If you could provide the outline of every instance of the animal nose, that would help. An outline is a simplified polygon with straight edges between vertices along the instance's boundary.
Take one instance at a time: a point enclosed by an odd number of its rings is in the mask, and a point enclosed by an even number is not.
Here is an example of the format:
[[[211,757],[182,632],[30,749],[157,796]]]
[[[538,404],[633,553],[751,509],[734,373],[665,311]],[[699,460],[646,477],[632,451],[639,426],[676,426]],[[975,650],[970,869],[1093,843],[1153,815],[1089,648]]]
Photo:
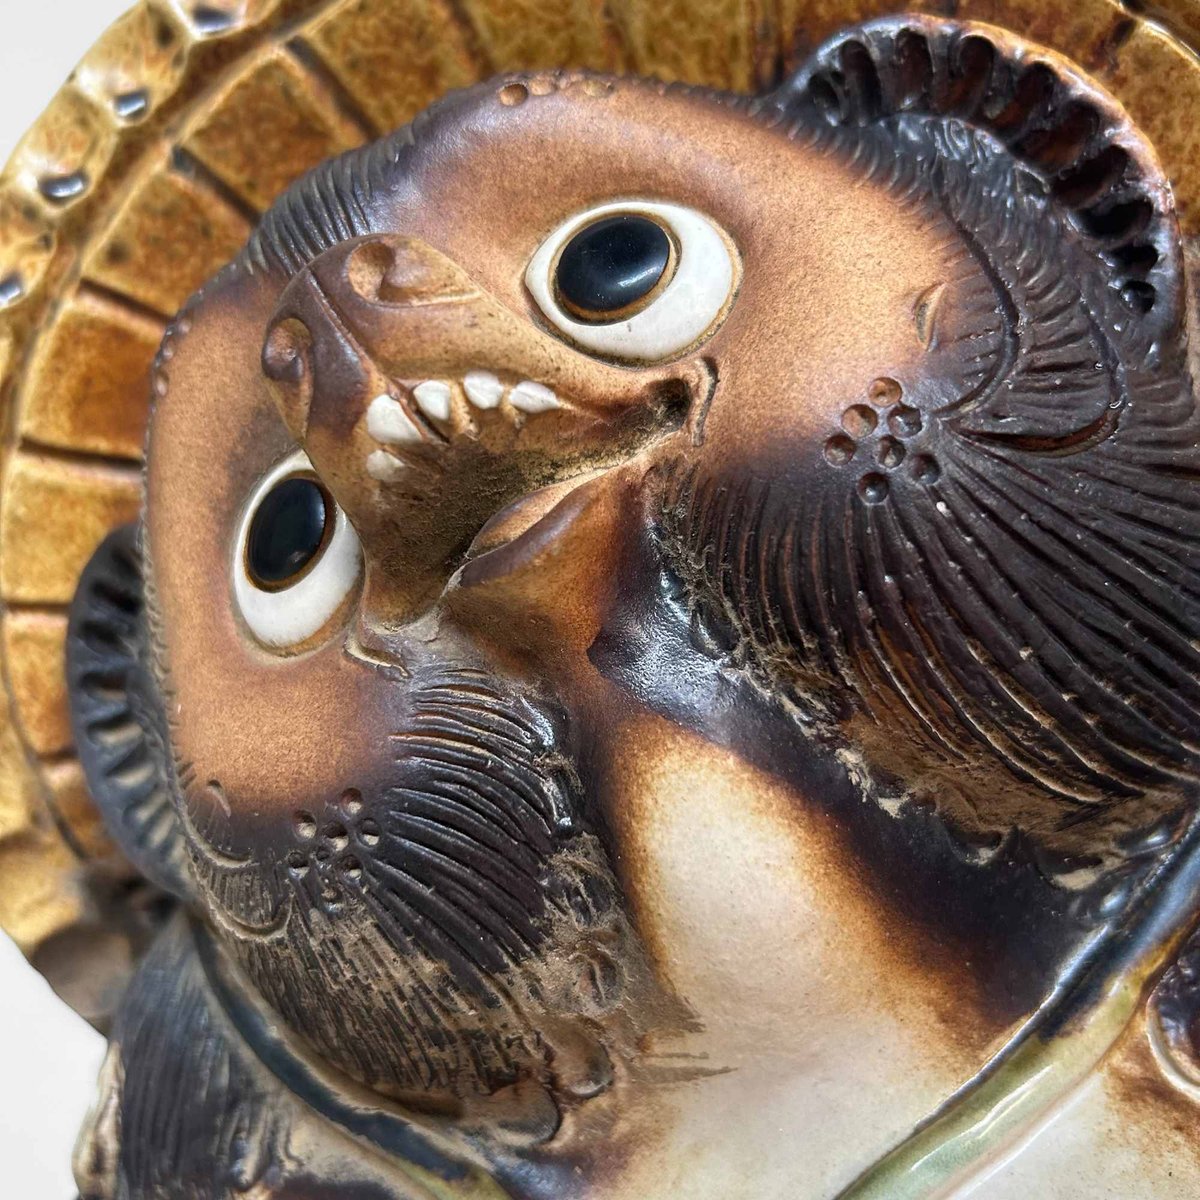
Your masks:
[[[388,365],[403,360],[406,369],[433,375],[442,360],[453,357],[457,331],[478,319],[486,300],[460,267],[422,241],[393,234],[384,234],[342,242],[318,257],[286,287],[264,341],[262,365],[289,427],[303,441],[316,404],[318,421],[336,422],[345,430],[353,417],[356,393],[369,386],[370,375],[386,376]]]

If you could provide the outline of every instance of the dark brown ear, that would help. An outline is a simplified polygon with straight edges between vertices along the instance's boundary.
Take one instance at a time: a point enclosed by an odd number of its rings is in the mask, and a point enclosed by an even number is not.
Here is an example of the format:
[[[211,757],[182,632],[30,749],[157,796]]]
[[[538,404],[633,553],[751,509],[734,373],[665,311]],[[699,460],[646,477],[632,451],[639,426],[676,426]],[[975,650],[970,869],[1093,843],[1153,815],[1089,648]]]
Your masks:
[[[946,145],[970,152],[955,131],[972,130],[1010,155],[1026,187],[1042,195],[1048,208],[1062,214],[1095,251],[1107,274],[1102,283],[1119,299],[1151,341],[1178,329],[1183,307],[1182,256],[1170,189],[1153,150],[1118,102],[1057,53],[1028,44],[1005,30],[981,24],[902,15],[847,29],[826,43],[770,99],[780,115],[847,136],[870,127],[887,131],[900,143],[914,139],[921,125],[939,124]]]
[[[131,524],[115,530],[97,549],[81,576],[69,615],[66,661],[72,725],[77,751],[92,794],[114,839],[133,863],[150,881],[180,897],[186,893],[183,842],[168,788],[168,764],[162,708],[149,666],[143,588],[137,526]]]

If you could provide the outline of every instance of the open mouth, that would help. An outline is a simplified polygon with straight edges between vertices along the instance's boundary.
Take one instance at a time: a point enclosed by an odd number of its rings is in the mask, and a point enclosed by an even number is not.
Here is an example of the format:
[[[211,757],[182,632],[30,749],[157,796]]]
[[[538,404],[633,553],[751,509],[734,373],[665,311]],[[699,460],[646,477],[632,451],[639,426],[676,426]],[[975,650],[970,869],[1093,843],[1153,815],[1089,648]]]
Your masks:
[[[699,412],[697,408],[697,391],[685,377],[659,381],[649,408],[657,411],[647,430],[629,440],[620,452],[605,454],[602,459],[581,460],[555,481],[527,491],[497,510],[482,526],[469,545],[457,575],[460,585],[471,586],[528,566],[559,541],[570,524],[587,508],[602,478],[646,460],[653,447],[685,430],[695,440],[716,385],[712,372],[702,371],[703,388],[699,390]],[[520,383],[505,393],[504,399],[515,411],[518,423],[527,415],[559,408],[570,411],[574,407],[540,384]],[[467,375],[463,389],[470,402],[473,380]],[[486,376],[492,382],[493,396],[499,383],[495,376]]]
[[[644,456],[651,447],[696,421],[695,390],[686,378],[659,379],[646,393],[642,403],[629,405],[630,418],[623,434],[597,441],[593,435],[600,422],[586,410],[540,381],[477,368],[452,378],[400,379],[385,375],[386,387],[369,402],[360,420],[368,475],[397,498],[420,492],[430,470],[440,476],[442,489],[461,471],[479,480],[487,462],[527,452],[532,460],[548,445],[554,448],[545,458],[550,471],[535,471],[526,490],[502,501],[475,531],[463,556],[460,578],[464,583],[506,572],[545,549],[585,505],[590,485],[603,476]],[[710,399],[712,386],[703,388],[702,399]],[[440,503],[450,499],[443,490]]]

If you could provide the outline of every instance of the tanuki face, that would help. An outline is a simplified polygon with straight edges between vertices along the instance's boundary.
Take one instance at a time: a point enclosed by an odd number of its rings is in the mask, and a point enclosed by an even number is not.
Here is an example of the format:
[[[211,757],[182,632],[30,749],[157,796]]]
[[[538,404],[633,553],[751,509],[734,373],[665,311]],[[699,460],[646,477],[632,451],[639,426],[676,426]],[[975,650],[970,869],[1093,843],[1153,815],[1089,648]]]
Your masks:
[[[155,668],[194,900],[265,1000],[311,1051],[370,1088],[463,1123],[519,1113],[520,1142],[629,1196],[651,1159],[637,1128],[710,1140],[715,1158],[755,1154],[755,1134],[731,1151],[711,1120],[765,1087],[782,1113],[812,1113],[796,1082],[830,1074],[822,1118],[853,1160],[917,1119],[1040,999],[1086,929],[1056,876],[1103,880],[1124,835],[1171,817],[1194,773],[1195,609],[1178,607],[1179,574],[1193,571],[1195,510],[1171,495],[1161,464],[1195,458],[1171,212],[1154,210],[1134,237],[1156,247],[1146,295],[1121,282],[1067,193],[1033,186],[1049,168],[966,113],[889,114],[882,66],[873,92],[851,71],[833,111],[815,69],[758,105],[641,82],[572,75],[515,76],[453,96],[401,133],[319,169],[278,201],[241,259],[186,308],[164,348],[150,442],[144,536]],[[907,1093],[867,1135],[855,1056],[887,1043]],[[1131,153],[1123,186],[1148,188],[1153,156]],[[626,1145],[623,1165],[600,1169],[599,1145]],[[1066,78],[1065,98],[1111,104]]]

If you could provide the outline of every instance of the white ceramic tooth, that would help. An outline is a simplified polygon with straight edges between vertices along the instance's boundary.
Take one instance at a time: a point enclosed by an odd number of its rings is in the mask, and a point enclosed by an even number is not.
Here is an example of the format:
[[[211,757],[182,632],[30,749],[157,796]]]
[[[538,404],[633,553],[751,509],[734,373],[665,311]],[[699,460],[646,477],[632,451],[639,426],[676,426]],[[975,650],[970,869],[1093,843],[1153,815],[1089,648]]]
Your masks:
[[[483,371],[473,371],[466,374],[463,381],[464,390],[472,404],[481,409],[492,409],[498,406],[503,394],[503,385],[496,375]]]
[[[422,441],[421,434],[398,401],[386,394],[381,394],[372,400],[367,410],[366,419],[368,433],[378,441],[390,444],[401,444]]]
[[[544,385],[530,381],[524,381],[514,386],[509,395],[509,399],[514,408],[526,413],[536,413],[558,408],[561,404],[554,392]]]
[[[381,482],[387,483],[396,482],[406,473],[406,465],[384,450],[375,450],[367,456],[366,464],[367,470],[371,477]]]
[[[440,381],[427,381],[419,384],[412,390],[418,406],[432,419],[444,421],[449,420],[451,401],[451,389],[448,383]]]

